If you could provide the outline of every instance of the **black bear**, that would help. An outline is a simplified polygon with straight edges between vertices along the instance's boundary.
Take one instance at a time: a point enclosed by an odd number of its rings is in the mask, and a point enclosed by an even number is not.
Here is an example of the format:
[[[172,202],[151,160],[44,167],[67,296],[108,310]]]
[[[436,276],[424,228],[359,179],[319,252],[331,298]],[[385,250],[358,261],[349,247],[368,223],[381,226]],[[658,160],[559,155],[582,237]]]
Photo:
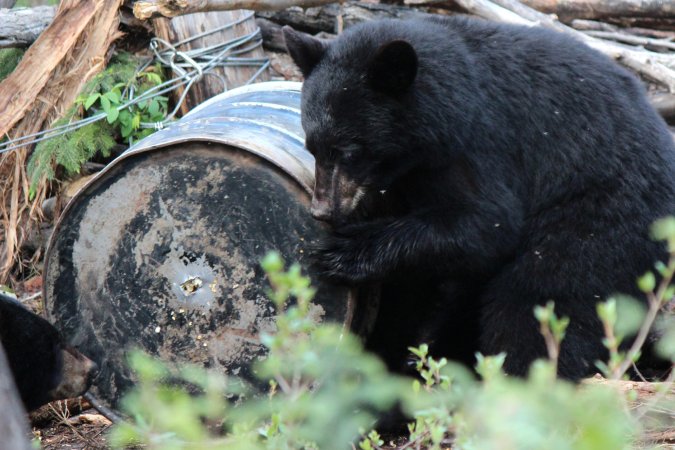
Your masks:
[[[559,355],[559,375],[574,379],[593,373],[595,361],[606,357],[595,303],[617,292],[643,297],[636,289],[636,278],[665,257],[665,247],[650,240],[648,230],[654,219],[675,213],[675,149],[669,129],[648,102],[643,86],[636,78],[603,55],[562,34],[550,31],[458,17],[449,18],[369,22],[349,29],[331,43],[284,28],[288,51],[306,78],[302,90],[302,124],[306,134],[306,147],[316,158],[316,181],[311,210],[313,216],[332,225],[333,232],[316,252],[317,265],[328,278],[354,284],[382,281],[386,289],[380,304],[395,337],[382,342],[386,352],[404,354],[415,332],[435,341],[433,352],[472,364],[474,351],[490,354],[506,351],[505,371],[523,376],[534,359],[547,355],[532,308],[554,300],[557,313],[572,319]]]
[[[24,407],[29,411],[51,401],[79,396],[87,390],[98,370],[97,365],[73,348],[65,344],[56,329],[46,320],[30,311],[13,298],[0,293],[0,342],[3,346]]]

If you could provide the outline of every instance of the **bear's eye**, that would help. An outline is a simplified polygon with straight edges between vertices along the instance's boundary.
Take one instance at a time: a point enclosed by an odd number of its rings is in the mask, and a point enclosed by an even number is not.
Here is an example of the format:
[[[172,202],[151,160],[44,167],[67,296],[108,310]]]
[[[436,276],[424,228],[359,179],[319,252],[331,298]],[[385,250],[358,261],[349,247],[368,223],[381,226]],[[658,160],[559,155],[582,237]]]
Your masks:
[[[345,161],[352,161],[358,158],[360,154],[360,148],[357,146],[346,146],[348,147],[343,147],[338,150],[342,160]]]

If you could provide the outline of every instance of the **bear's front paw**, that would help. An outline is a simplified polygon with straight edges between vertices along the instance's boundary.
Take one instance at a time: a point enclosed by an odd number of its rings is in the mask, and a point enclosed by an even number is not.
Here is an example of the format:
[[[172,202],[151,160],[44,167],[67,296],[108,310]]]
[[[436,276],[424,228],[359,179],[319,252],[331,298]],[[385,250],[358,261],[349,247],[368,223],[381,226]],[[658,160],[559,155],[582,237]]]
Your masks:
[[[338,232],[334,235],[326,238],[314,249],[314,266],[322,276],[340,283],[351,284],[356,284],[377,279],[380,275],[371,261],[368,243],[353,235]]]

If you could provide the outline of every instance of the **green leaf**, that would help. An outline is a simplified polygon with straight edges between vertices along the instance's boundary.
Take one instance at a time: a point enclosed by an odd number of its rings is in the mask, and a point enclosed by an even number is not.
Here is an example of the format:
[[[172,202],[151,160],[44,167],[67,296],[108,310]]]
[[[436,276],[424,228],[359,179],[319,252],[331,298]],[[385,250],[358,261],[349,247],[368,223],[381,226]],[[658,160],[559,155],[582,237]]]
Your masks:
[[[119,90],[117,89],[113,89],[110,91],[105,93],[104,96],[108,99],[109,99],[112,104],[120,104],[121,98],[121,94]]]
[[[100,98],[100,94],[99,93],[95,93],[86,98],[83,105],[85,109],[86,110],[90,109],[91,106]]]
[[[651,228],[651,232],[652,236],[655,240],[667,240],[675,238],[675,217],[669,216],[655,221]]]
[[[675,363],[675,316],[664,316],[662,320],[658,324],[658,328],[663,333],[656,345],[656,352],[662,357]]]
[[[162,83],[162,79],[161,78],[158,74],[151,72],[145,72],[141,73],[141,76],[145,77],[148,81],[156,85],[158,85]]]
[[[106,120],[107,118],[108,123],[112,124],[118,118],[119,114],[119,110],[116,108],[111,108],[107,110],[107,115]]]
[[[640,290],[645,293],[649,293],[653,291],[656,285],[656,279],[654,274],[650,271],[645,273],[645,274],[638,278],[637,283]]]
[[[152,116],[156,115],[159,111],[159,102],[154,99],[150,101],[148,109],[148,113]]]
[[[667,289],[665,290],[662,301],[665,303],[669,302],[675,295],[675,285],[669,285]]]
[[[111,104],[109,99],[105,96],[100,96],[101,104],[102,107],[105,112],[108,113],[111,108]],[[109,123],[113,123],[110,121],[109,119]]]
[[[131,124],[132,128],[135,130],[139,128],[140,127],[141,117],[139,113],[136,113],[133,117]]]
[[[131,125],[132,121],[132,116],[128,109],[124,109],[119,112],[119,116],[118,118],[119,122],[122,126],[126,126],[130,129],[132,129]]]
[[[632,335],[639,329],[643,322],[646,312],[646,308],[644,304],[629,296],[625,296],[616,296],[616,315],[615,332],[617,336],[623,337]]]
[[[133,129],[131,125],[131,121],[129,119],[129,121],[122,124],[120,128],[120,130],[121,134],[124,139],[128,138],[133,132]]]

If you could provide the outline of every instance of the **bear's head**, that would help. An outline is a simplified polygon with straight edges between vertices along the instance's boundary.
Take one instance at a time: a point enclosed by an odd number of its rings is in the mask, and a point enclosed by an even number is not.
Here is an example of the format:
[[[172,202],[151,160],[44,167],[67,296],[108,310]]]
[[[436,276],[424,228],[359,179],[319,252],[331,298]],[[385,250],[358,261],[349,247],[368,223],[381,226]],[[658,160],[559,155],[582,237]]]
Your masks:
[[[412,44],[402,36],[387,31],[371,33],[349,30],[334,42],[320,40],[285,26],[283,32],[289,53],[305,77],[302,94],[302,123],[306,136],[306,148],[316,157],[315,186],[310,212],[317,219],[336,225],[350,217],[365,197],[384,191],[414,166],[417,158],[408,152],[414,144],[409,133],[411,108],[416,100],[413,87],[418,73],[418,56]]]
[[[87,390],[98,371],[97,365],[74,348],[65,344],[57,330],[46,320],[30,311],[11,297],[0,294],[0,341],[5,350],[11,371],[25,407],[29,411],[51,401],[79,396]]]

